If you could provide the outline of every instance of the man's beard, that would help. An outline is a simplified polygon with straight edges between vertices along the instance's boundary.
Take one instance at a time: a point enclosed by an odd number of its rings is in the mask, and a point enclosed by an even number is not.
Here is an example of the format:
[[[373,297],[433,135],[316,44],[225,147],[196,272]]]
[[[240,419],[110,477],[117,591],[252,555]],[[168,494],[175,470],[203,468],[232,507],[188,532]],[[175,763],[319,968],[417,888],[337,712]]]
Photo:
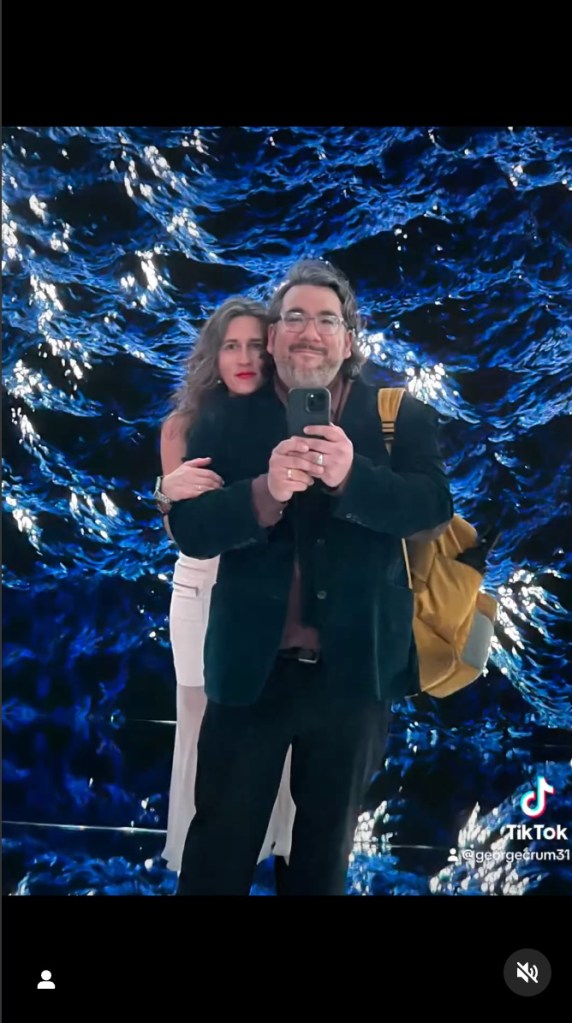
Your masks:
[[[320,365],[305,366],[295,362],[290,355],[284,360],[276,361],[278,375],[287,388],[304,387],[326,387],[330,385],[337,375],[343,363],[343,360],[326,360]]]

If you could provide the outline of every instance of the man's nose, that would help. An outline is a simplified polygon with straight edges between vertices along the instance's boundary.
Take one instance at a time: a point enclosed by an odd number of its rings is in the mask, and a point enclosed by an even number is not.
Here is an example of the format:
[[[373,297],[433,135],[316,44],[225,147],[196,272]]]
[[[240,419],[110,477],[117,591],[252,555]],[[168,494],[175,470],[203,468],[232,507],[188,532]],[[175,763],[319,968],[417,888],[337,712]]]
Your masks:
[[[316,323],[314,318],[309,318],[306,323],[301,335],[303,340],[310,341],[315,344],[322,343],[322,338],[316,327]]]

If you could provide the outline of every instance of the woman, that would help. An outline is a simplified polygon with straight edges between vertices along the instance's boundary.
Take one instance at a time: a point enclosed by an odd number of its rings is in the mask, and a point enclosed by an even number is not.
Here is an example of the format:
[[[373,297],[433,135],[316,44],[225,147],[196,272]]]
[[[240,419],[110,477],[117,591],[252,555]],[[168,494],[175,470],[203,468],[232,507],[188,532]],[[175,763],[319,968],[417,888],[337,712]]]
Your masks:
[[[164,515],[169,507],[164,498],[171,502],[189,498],[200,498],[201,493],[224,486],[222,479],[209,468],[210,457],[185,461],[186,440],[190,427],[209,403],[228,396],[238,398],[252,393],[261,386],[271,367],[271,361],[266,352],[267,323],[264,306],[243,298],[230,298],[221,305],[206,323],[188,360],[185,381],[177,397],[176,407],[163,425],[161,436],[161,459],[163,475],[156,492]],[[177,685],[177,721],[169,803],[167,837],[163,854],[169,869],[179,871],[186,835],[195,810],[194,797],[198,737],[206,702],[203,679],[203,647],[208,620],[211,591],[216,579],[219,559],[198,560],[179,554],[175,567],[170,612],[170,633]],[[271,855],[288,859],[295,809],[289,790],[290,756],[288,752],[280,788],[258,861]]]

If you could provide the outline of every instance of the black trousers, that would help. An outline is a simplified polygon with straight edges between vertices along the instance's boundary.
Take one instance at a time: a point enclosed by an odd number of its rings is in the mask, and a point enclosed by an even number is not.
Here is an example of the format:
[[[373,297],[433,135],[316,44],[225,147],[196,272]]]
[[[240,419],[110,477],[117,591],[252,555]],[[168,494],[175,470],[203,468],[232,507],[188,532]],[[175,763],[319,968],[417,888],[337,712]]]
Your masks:
[[[329,690],[325,664],[310,665],[278,658],[260,699],[252,705],[236,707],[208,702],[199,738],[195,796],[196,812],[189,829],[183,854],[177,895],[248,895],[260,851],[279,786],[287,749],[292,745],[291,789],[296,808],[291,855],[283,886],[286,895],[343,895],[353,837],[364,793],[374,771],[379,769],[386,743],[390,704],[333,695]]]

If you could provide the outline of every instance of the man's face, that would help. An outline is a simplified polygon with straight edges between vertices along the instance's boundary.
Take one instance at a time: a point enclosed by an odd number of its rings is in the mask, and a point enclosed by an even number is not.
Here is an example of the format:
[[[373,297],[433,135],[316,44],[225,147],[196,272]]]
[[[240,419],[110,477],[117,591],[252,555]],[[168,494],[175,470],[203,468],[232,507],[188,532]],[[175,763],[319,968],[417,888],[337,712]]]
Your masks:
[[[282,316],[296,320],[307,319],[301,330],[295,330],[296,323],[290,325],[282,320],[269,326],[268,350],[274,357],[279,377],[287,387],[307,387],[328,386],[337,375],[343,363],[351,354],[351,332],[346,329],[342,322],[335,324],[332,333],[332,316],[343,320],[342,305],[336,293],[330,288],[311,285],[295,285],[287,291],[282,303]]]

